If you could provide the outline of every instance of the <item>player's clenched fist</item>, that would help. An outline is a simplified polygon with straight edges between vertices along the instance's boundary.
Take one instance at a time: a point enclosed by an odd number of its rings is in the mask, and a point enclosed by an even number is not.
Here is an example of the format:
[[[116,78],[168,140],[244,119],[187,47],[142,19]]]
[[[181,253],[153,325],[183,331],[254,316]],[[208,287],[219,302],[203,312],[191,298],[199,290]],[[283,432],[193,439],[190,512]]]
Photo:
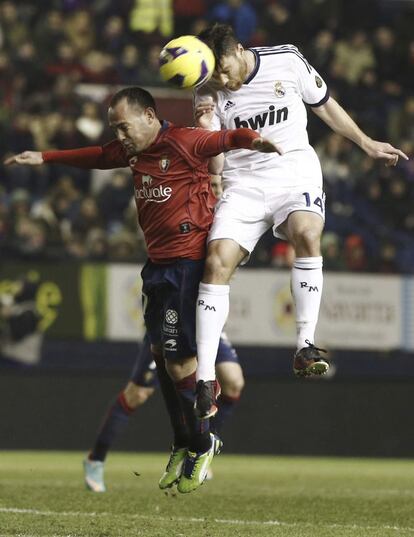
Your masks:
[[[34,166],[43,164],[44,160],[41,152],[31,151],[26,151],[8,158],[4,162],[5,165],[18,164],[26,165],[30,165]]]

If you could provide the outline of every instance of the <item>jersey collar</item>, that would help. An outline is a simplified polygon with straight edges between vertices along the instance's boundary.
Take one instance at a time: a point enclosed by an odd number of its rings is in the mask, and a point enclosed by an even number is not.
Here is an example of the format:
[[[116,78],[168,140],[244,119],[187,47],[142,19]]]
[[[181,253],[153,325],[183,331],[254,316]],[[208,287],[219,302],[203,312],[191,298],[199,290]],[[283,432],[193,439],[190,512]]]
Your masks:
[[[244,84],[248,84],[253,80],[257,73],[260,66],[260,58],[256,50],[249,48],[248,50],[253,53],[255,60],[255,65],[252,71],[248,77],[243,83]]]

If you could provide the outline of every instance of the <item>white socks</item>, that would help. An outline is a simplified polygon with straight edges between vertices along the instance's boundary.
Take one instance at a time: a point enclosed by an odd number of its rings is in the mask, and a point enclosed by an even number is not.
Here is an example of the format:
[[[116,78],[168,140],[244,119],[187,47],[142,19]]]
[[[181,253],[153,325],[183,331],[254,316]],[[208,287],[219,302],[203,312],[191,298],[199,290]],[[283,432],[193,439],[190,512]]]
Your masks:
[[[314,344],[314,335],[318,318],[322,292],[323,282],[322,266],[323,262],[322,257],[302,257],[295,260],[292,270],[291,277],[291,289],[296,308],[297,346],[297,350],[307,346],[306,340]]]
[[[196,373],[196,378],[197,382],[200,380],[206,381],[215,379],[215,363],[221,334],[229,312],[229,285],[217,285],[204,283],[200,283],[196,311],[196,333],[198,365]]]

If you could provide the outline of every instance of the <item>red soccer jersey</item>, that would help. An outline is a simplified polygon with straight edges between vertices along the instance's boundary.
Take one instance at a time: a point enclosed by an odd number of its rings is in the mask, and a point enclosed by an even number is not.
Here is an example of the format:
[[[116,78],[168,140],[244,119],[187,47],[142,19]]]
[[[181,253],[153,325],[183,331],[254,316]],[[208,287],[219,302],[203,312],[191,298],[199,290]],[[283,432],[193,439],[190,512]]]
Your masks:
[[[208,158],[227,150],[242,147],[250,147],[251,141],[259,135],[248,129],[212,132],[196,128],[176,127],[164,122],[159,134],[152,145],[135,157],[128,158],[121,143],[115,140],[102,147],[88,148],[77,150],[44,152],[43,157],[46,162],[59,162],[89,168],[98,168],[105,169],[129,166],[132,170],[134,183],[134,195],[138,213],[139,222],[144,234],[150,259],[156,263],[168,263],[180,258],[200,259],[205,255],[206,239],[212,222],[215,200],[211,191],[208,170]]]

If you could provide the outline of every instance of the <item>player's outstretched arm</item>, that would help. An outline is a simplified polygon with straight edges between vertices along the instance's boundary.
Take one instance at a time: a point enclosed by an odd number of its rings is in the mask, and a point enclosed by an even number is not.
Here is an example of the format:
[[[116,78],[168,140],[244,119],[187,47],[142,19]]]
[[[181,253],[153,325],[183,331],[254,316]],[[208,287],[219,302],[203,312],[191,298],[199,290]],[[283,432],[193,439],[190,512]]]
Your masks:
[[[385,160],[385,166],[395,166],[400,156],[408,161],[408,156],[399,149],[392,146],[391,144],[377,141],[370,138],[362,131],[345,110],[331,97],[324,105],[312,108],[315,114],[319,117],[334,131],[349,139],[358,145],[372,158]]]
[[[54,150],[41,152],[27,151],[11,157],[5,160],[5,164],[39,165],[45,163],[56,163],[86,169],[114,169],[128,166],[128,158],[121,144],[116,139],[102,146],[92,146],[67,150]]]
[[[7,165],[17,164],[35,166],[40,165],[44,163],[43,156],[41,152],[33,151],[24,151],[24,152],[17,154],[5,159],[4,164]]]

